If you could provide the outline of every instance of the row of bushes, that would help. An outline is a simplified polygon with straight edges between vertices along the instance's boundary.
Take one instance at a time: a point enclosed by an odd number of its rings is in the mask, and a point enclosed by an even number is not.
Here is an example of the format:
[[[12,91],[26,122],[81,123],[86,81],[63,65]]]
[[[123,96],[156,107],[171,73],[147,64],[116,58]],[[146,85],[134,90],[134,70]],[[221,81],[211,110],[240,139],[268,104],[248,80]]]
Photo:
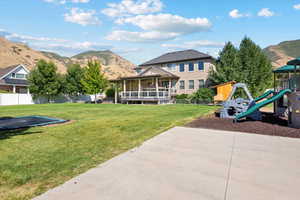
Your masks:
[[[176,95],[176,97],[175,97],[177,102],[188,103],[202,103],[200,102],[207,103],[211,103],[215,94],[213,90],[208,88],[199,88],[195,93],[188,95],[189,94],[184,94]]]

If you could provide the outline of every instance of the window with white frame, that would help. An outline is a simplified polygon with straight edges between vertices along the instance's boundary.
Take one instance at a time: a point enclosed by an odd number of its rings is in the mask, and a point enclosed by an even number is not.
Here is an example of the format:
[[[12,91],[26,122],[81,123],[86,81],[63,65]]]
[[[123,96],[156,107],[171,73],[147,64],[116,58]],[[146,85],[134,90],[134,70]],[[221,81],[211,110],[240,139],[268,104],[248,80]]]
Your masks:
[[[185,89],[185,82],[186,81],[182,80],[180,82],[180,89]]]
[[[194,63],[190,62],[192,63],[189,63],[189,72],[193,72],[194,70]]]
[[[199,88],[204,88],[205,86],[205,81],[202,79],[200,79],[199,82]]]
[[[194,89],[194,80],[189,80],[189,89]]]
[[[171,64],[167,64],[167,66],[168,70],[172,71],[176,71],[176,64],[174,63],[169,63]]]
[[[204,62],[200,61],[199,63],[198,61],[198,70],[200,71],[204,71]]]
[[[182,62],[179,66],[179,72],[184,72],[185,70],[185,64],[183,63]]]

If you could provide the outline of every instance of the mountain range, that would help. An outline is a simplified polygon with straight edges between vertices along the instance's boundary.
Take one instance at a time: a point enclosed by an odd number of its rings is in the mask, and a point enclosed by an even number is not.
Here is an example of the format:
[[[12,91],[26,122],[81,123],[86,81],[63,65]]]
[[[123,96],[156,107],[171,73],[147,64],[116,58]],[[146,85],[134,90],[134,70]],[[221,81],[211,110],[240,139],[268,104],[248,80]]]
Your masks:
[[[54,62],[57,68],[60,73],[66,73],[68,65],[77,63],[84,67],[89,60],[95,60],[100,61],[103,70],[108,79],[113,79],[117,78],[121,76],[129,76],[134,74],[134,64],[109,50],[101,51],[87,51],[71,57],[67,57],[61,56],[55,53],[42,51],[37,51],[32,49],[26,45],[21,43],[12,42],[0,37],[0,68],[4,68],[11,65],[18,64],[24,64],[27,68],[31,70],[37,64],[38,60],[42,59]]]
[[[280,43],[279,44],[270,46],[264,49],[264,51],[265,53],[272,62],[272,66],[273,64],[274,68],[277,68],[281,66],[286,65],[289,60],[300,57],[300,40],[293,40],[289,41],[285,41]]]

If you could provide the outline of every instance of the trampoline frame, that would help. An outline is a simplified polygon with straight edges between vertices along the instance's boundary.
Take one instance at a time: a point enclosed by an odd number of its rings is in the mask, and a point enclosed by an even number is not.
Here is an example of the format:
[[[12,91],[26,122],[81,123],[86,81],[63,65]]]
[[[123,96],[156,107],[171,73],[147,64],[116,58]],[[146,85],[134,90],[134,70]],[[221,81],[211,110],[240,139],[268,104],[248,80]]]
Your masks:
[[[14,130],[28,128],[36,127],[40,126],[44,126],[58,124],[64,123],[69,121],[70,120],[65,120],[57,118],[55,118],[44,116],[34,115],[30,115],[32,116],[13,117],[12,120],[14,119],[31,118],[41,118],[51,120],[50,122],[36,123],[38,124],[26,125],[20,126],[16,128],[17,127],[12,128],[8,128],[6,127],[0,126],[0,131]]]

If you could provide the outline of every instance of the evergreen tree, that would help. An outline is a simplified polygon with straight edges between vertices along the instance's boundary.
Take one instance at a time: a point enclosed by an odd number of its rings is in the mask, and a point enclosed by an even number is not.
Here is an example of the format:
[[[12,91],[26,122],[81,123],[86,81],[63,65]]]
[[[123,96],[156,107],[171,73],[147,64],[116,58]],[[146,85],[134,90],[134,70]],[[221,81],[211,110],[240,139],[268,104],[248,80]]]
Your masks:
[[[96,99],[96,95],[100,93],[103,93],[106,88],[107,88],[108,84],[108,82],[104,75],[104,74],[101,70],[101,66],[99,62],[95,61],[89,61],[87,66],[85,69],[81,82],[83,86],[84,91],[88,94],[94,94],[95,98],[95,103],[97,102]]]
[[[222,51],[220,53],[220,57],[216,65],[216,70],[210,73],[210,79],[213,84],[219,84],[224,83],[230,81],[242,82],[247,84],[250,91],[254,97],[259,95],[264,92],[264,90],[270,87],[272,79],[272,66],[270,62],[260,47],[253,42],[250,38],[246,37],[242,40],[239,49],[236,49],[230,42],[226,44]]]
[[[29,87],[30,93],[33,94],[34,99],[35,98],[42,97],[46,97],[49,103],[54,96],[58,96],[62,91],[62,80],[61,76],[57,73],[57,68],[54,63],[50,62],[46,62],[45,60],[39,60],[37,64],[36,68],[30,72],[29,77],[28,75]]]
[[[240,79],[240,74],[236,72],[240,67],[238,55],[238,51],[233,45],[231,42],[228,42],[220,53],[220,57],[216,64],[216,69],[212,71],[211,72],[210,77],[210,81],[214,84],[218,84],[227,82],[232,81],[239,81]]]
[[[272,66],[270,62],[260,47],[253,42],[250,38],[246,37],[242,41],[240,45],[239,52],[239,57],[241,69],[240,70],[241,81],[247,84],[250,91],[254,97],[258,96],[262,93],[271,85],[272,77]]]
[[[69,66],[67,70],[67,74],[65,76],[65,84],[64,89],[65,93],[69,95],[70,96],[77,96],[84,93],[83,88],[83,84],[82,86],[81,80],[84,74],[84,70],[81,68],[79,64],[73,64]]]

